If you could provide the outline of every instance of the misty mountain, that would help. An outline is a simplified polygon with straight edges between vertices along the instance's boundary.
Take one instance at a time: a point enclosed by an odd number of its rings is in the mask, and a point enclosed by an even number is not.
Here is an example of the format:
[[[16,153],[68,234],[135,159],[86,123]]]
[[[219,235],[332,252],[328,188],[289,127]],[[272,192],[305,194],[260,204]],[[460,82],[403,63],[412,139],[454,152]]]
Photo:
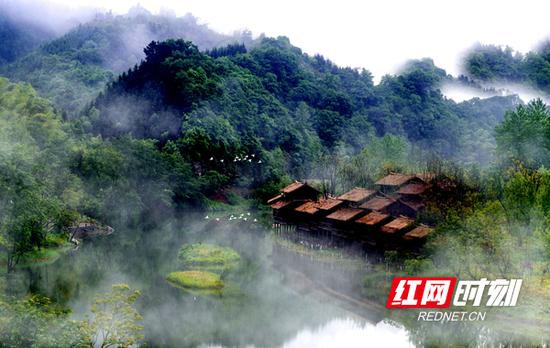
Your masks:
[[[309,56],[291,44],[287,38],[265,38],[249,49],[237,45],[204,53],[191,43],[181,40],[151,43],[145,50],[146,58],[141,64],[124,73],[93,102],[83,126],[89,131],[109,137],[116,137],[127,134],[140,138],[155,138],[164,142],[176,139],[183,144],[217,143],[216,147],[230,161],[241,148],[258,151],[282,150],[290,161],[289,167],[299,173],[307,170],[308,163],[324,149],[347,148],[358,151],[374,137],[389,134],[399,135],[424,149],[430,149],[445,157],[465,159],[469,161],[488,161],[493,144],[492,130],[507,110],[519,102],[516,97],[478,99],[458,104],[444,97],[439,89],[442,83],[452,78],[429,59],[411,62],[396,76],[385,76],[379,85],[374,86],[369,71],[339,67],[321,56]],[[188,146],[185,151],[193,151],[203,167],[212,152]],[[480,145],[488,142],[487,149]]]
[[[465,58],[463,65],[466,74],[472,79],[490,84],[493,83],[509,83],[522,84],[528,87],[541,91],[546,95],[550,95],[550,42],[545,42],[533,51],[523,54],[515,51],[510,47],[502,47],[491,45],[478,45],[471,49]]]
[[[62,36],[43,45],[29,54],[0,69],[0,74],[13,80],[29,82],[42,95],[52,100],[56,106],[69,114],[73,114],[89,101],[117,74],[140,62],[143,57],[143,48],[153,40],[163,40],[171,38],[183,38],[194,41],[201,49],[209,49],[235,42],[251,43],[252,39],[248,31],[231,36],[220,34],[197,22],[197,19],[190,15],[179,17],[168,14],[154,15],[137,6],[126,15],[96,14],[92,20],[77,26]],[[33,46],[28,46],[27,51],[31,50]]]
[[[192,16],[177,17],[169,13],[154,15],[137,5],[125,15],[95,14],[93,19],[42,45],[27,55],[0,69],[0,74],[13,80],[29,82],[42,96],[46,97],[69,118],[75,119],[80,111],[85,110],[85,117],[76,121],[83,130],[109,137],[117,137],[128,134],[138,138],[161,140],[161,145],[172,139],[188,145],[197,143],[197,137],[217,142],[216,149],[226,153],[227,158],[244,149],[272,152],[282,150],[286,157],[287,165],[298,173],[307,172],[309,164],[320,152],[338,149],[353,153],[359,151],[375,137],[390,134],[398,135],[422,149],[434,149],[440,156],[475,162],[489,161],[494,145],[492,131],[507,110],[519,102],[516,97],[477,99],[457,104],[441,95],[440,86],[454,79],[428,59],[411,61],[396,75],[385,75],[380,84],[375,87],[370,71],[339,67],[324,57],[307,55],[284,38],[261,38],[254,41],[248,31],[229,36],[218,33],[201,24]]]
[[[0,48],[0,66],[13,61],[36,49],[41,45],[61,36],[79,24],[91,20],[97,11],[91,8],[76,8],[58,3],[41,0],[0,0],[0,37],[2,44]]]
[[[13,20],[5,11],[0,11],[0,41],[3,43],[0,46],[0,66],[11,62],[37,48],[41,44],[54,38],[55,34],[47,29],[28,22],[24,22]]]

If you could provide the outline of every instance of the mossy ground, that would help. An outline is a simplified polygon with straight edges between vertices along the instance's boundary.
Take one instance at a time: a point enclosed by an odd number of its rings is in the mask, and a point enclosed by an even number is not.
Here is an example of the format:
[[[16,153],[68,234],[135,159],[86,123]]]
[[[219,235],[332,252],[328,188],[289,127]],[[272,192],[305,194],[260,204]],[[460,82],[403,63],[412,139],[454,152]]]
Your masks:
[[[209,244],[203,244],[202,243],[185,245],[181,248],[178,255],[178,259],[184,268],[191,269],[214,272],[218,273],[232,269],[236,267],[240,260],[240,256],[237,252],[230,248]]]
[[[171,285],[182,289],[194,294],[203,295],[217,295],[221,294],[224,287],[224,282],[221,280],[219,275],[215,273],[203,271],[192,270],[190,271],[181,271],[168,274],[167,280]]]
[[[41,264],[49,264],[54,262],[62,256],[66,252],[75,247],[67,241],[67,237],[65,235],[57,234],[51,234],[46,237],[44,246],[41,248],[37,248],[22,255],[19,266],[27,266]]]
[[[52,235],[47,236],[43,247],[34,249],[23,254],[17,266],[21,267],[25,267],[33,265],[50,264],[57,260],[66,252],[74,248],[74,245],[67,241],[66,235]],[[7,253],[0,253],[0,266],[5,266],[7,262]]]
[[[230,270],[236,269],[240,263],[241,257],[236,251],[231,248],[210,244],[195,243],[197,244],[186,244],[180,250],[178,256],[178,260],[184,271],[172,272],[167,277],[167,281],[173,286],[195,295],[220,295],[225,292],[228,288],[220,276]]]
[[[31,251],[24,254],[19,262],[19,266],[27,266],[41,264],[50,264],[54,262],[60,258],[64,253],[72,248],[72,245],[68,244],[63,246],[42,248]]]

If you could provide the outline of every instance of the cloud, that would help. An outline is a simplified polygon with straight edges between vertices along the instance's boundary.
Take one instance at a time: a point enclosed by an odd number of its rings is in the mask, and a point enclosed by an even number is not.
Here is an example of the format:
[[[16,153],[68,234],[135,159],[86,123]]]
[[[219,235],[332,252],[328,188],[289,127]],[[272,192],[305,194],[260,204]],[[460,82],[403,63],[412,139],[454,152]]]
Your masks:
[[[413,2],[405,0],[357,2],[352,0],[332,1],[297,1],[288,0],[261,2],[246,0],[225,1],[203,0],[139,0],[142,6],[155,13],[163,9],[174,9],[178,16],[190,12],[215,29],[227,33],[248,27],[255,34],[265,33],[270,36],[286,35],[291,38],[292,42],[309,54],[321,53],[340,65],[368,68],[378,80],[383,74],[394,73],[405,60],[414,58],[433,57],[436,64],[456,76],[459,70],[457,62],[463,52],[476,42],[509,45],[522,52],[528,51],[549,34],[546,15],[550,10],[550,3],[533,0],[527,0],[520,3],[508,1],[483,1],[467,0],[453,4],[432,0]],[[54,0],[72,6],[89,6],[107,9],[122,13],[136,4],[136,0],[111,1],[107,0]]]

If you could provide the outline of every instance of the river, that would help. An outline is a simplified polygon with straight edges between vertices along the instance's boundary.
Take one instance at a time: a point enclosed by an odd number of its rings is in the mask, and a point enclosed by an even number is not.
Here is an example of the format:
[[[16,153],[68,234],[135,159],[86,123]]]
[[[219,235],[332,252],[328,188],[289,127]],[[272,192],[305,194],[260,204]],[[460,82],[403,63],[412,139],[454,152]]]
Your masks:
[[[321,347],[413,347],[427,341],[444,344],[450,332],[457,332],[453,339],[457,342],[475,342],[493,334],[484,328],[475,329],[465,326],[443,330],[441,324],[434,330],[434,326],[412,326],[406,319],[407,327],[378,306],[348,298],[363,281],[361,273],[367,270],[367,264],[357,272],[342,272],[326,263],[310,260],[304,264],[275,251],[273,238],[264,228],[254,225],[219,223],[184,223],[169,225],[145,232],[123,231],[85,243],[75,252],[67,254],[52,264],[27,268],[20,273],[24,276],[22,288],[49,296],[55,301],[71,308],[76,319],[84,317],[95,294],[109,289],[112,284],[124,282],[141,291],[142,295],[136,305],[142,315],[146,342],[151,346],[174,347]],[[229,246],[240,253],[244,261],[240,271],[231,280],[235,290],[230,294],[219,297],[190,295],[169,285],[165,280],[166,275],[178,268],[176,258],[182,244],[198,242]],[[435,338],[430,337],[435,330]]]

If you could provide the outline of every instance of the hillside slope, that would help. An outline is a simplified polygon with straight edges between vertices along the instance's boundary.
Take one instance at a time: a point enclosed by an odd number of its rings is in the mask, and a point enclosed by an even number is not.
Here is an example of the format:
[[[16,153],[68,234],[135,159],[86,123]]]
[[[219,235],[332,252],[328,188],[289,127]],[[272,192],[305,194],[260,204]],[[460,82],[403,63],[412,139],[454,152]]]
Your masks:
[[[292,46],[286,37],[265,38],[248,50],[242,46],[234,45],[207,53],[200,52],[192,43],[180,40],[151,43],[145,50],[146,58],[143,63],[124,73],[97,98],[87,113],[86,129],[110,137],[130,134],[139,138],[153,138],[165,141],[181,138],[183,142],[197,142],[187,137],[196,137],[198,132],[208,139],[223,143],[226,149],[243,147],[269,150],[280,149],[292,159],[290,168],[299,168],[308,163],[307,156],[315,157],[319,151],[335,149],[341,147],[359,151],[375,136],[390,134],[401,135],[413,144],[447,157],[476,161],[485,160],[486,152],[472,153],[472,148],[480,148],[488,141],[493,143],[492,130],[503,117],[505,111],[520,102],[514,97],[497,97],[484,100],[477,99],[458,104],[444,97],[439,90],[440,83],[449,77],[430,60],[413,61],[398,75],[384,77],[379,85],[374,86],[369,71],[338,67],[323,57],[304,54],[299,48]],[[212,156],[205,152],[203,160],[208,160]],[[230,153],[227,158],[232,159],[236,153]]]
[[[143,56],[143,47],[153,40],[163,40],[171,38],[184,38],[195,41],[203,50],[238,41],[252,41],[248,32],[232,36],[222,35],[197,22],[191,15],[180,17],[165,15],[153,15],[138,7],[126,15],[98,14],[94,19],[71,30],[64,35],[43,45],[29,54],[0,69],[0,75],[8,77],[12,80],[29,82],[43,96],[53,101],[56,106],[71,116],[96,96],[106,83],[119,73],[139,63]],[[30,51],[31,45],[26,51]]]

